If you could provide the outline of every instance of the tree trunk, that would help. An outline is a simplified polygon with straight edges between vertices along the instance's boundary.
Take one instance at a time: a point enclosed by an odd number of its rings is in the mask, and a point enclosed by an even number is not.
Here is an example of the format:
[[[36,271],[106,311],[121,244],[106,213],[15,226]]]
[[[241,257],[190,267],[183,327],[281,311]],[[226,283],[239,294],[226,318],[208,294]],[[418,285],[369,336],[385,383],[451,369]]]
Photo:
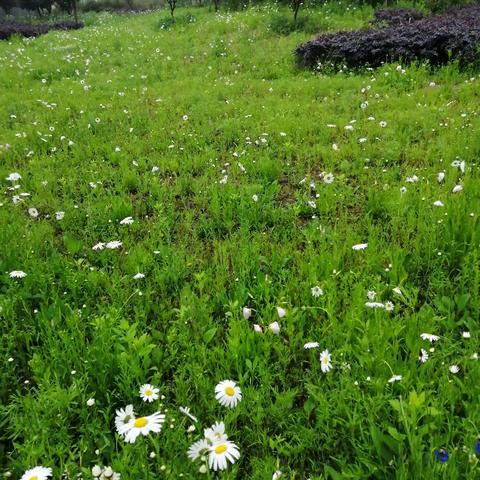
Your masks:
[[[77,26],[79,22],[78,21],[77,4],[77,0],[72,0],[72,5],[73,9],[74,19]]]

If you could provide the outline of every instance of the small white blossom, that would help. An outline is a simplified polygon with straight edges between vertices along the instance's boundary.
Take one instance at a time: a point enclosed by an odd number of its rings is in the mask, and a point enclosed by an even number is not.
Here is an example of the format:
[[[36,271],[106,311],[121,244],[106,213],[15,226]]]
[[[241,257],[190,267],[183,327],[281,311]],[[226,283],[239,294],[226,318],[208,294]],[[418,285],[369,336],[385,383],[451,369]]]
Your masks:
[[[257,324],[254,324],[253,326],[254,330],[257,333],[261,333],[259,334],[263,333],[263,330],[261,326]]]
[[[130,225],[134,223],[133,217],[129,216],[120,221],[120,224],[123,225]]]
[[[26,277],[27,274],[26,273],[22,271],[18,271],[14,270],[9,273],[9,277],[12,278],[22,278]]]
[[[319,286],[315,286],[311,288],[311,293],[313,297],[318,298],[324,294],[323,290]]]
[[[269,328],[272,333],[276,335],[280,333],[281,328],[277,321],[273,322],[269,325]]]

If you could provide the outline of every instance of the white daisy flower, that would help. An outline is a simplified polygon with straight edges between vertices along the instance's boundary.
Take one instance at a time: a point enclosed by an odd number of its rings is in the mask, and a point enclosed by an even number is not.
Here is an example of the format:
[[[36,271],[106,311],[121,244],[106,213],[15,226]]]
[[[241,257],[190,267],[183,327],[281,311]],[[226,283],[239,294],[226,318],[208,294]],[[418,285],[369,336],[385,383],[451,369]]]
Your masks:
[[[465,162],[463,159],[462,161],[458,160],[454,160],[450,165],[453,167],[455,167],[459,168],[462,173],[466,172],[465,171]]]
[[[210,445],[206,439],[202,439],[193,443],[189,448],[187,452],[188,457],[193,461],[194,461],[199,458],[203,455],[207,453],[210,447]]]
[[[280,333],[281,328],[278,322],[276,321],[274,322],[272,322],[269,326],[270,331],[274,334],[276,335]]]
[[[472,338],[471,337],[471,335],[469,331],[463,331],[462,333],[462,337],[466,339]]]
[[[324,292],[323,291],[319,286],[315,286],[311,288],[311,293],[313,297],[318,298],[323,295]]]
[[[325,184],[329,184],[333,183],[334,179],[334,175],[332,173],[328,173],[323,176],[323,180]]]
[[[221,442],[226,440],[229,438],[225,432],[225,426],[223,422],[217,422],[209,428],[204,429],[204,438],[212,444]]]
[[[403,375],[393,375],[388,381],[388,383],[392,383],[396,382],[401,381],[403,377],[401,376]]]
[[[21,179],[22,178],[20,174],[16,172],[12,172],[14,173],[10,173],[6,178],[6,180],[11,182],[15,182]]]
[[[376,292],[374,291],[368,291],[367,294],[368,299],[372,301],[374,300],[376,296]]]
[[[304,349],[313,349],[318,347],[319,345],[319,343],[317,342],[306,342],[308,343],[304,344]]]
[[[423,340],[427,340],[431,342],[432,343],[438,340],[439,340],[440,337],[429,333],[423,333],[420,335]]]
[[[93,477],[98,477],[100,476],[102,472],[102,468],[98,465],[96,465],[92,468],[91,472]]]
[[[227,468],[229,462],[233,464],[240,458],[240,453],[237,446],[233,442],[229,441],[225,441],[211,446],[208,461],[209,467],[215,471],[219,470],[223,470]]]
[[[242,393],[240,387],[238,387],[234,381],[228,380],[224,380],[218,384],[215,388],[216,399],[218,400],[221,405],[231,408],[235,407],[242,399]]]
[[[36,208],[32,207],[33,208],[29,208],[28,211],[29,215],[33,218],[37,218],[39,214],[38,210]]]
[[[449,368],[450,373],[455,374],[457,374],[460,370],[459,366],[457,365],[451,365]]]
[[[382,303],[378,302],[366,302],[365,305],[368,308],[379,308],[384,309],[385,307],[386,306]]]
[[[87,405],[87,406],[91,407],[95,405],[95,399],[93,398],[89,398],[86,403]]]
[[[442,207],[445,205],[439,200],[436,201],[432,204],[437,207]]]
[[[123,225],[129,225],[134,223],[133,217],[129,216],[120,221],[120,224]]]
[[[390,301],[386,301],[384,305],[385,310],[389,312],[393,312],[394,310],[394,304]]]
[[[457,185],[452,189],[452,193],[457,193],[463,190],[463,186],[459,185]]]
[[[286,314],[286,310],[281,307],[277,307],[277,313],[279,317],[279,318],[283,318]]]
[[[155,387],[150,384],[143,384],[139,390],[140,396],[144,402],[150,402],[150,403],[159,398],[159,389]]]
[[[361,250],[365,250],[368,246],[368,243],[360,243],[362,244],[357,244],[353,246],[352,247],[353,250],[357,251]]]
[[[21,271],[12,271],[9,273],[9,277],[12,278],[24,278],[27,274],[25,272]]]
[[[442,183],[444,181],[445,177],[445,173],[443,172],[439,172],[437,176],[437,179],[438,183]]]
[[[26,471],[21,478],[21,480],[46,480],[47,478],[52,476],[52,469],[48,467],[38,466],[33,468]]]
[[[140,273],[135,274],[132,278],[136,280],[145,278],[145,274],[138,272]]]
[[[194,422],[198,422],[198,421],[197,417],[193,416],[190,412],[190,408],[188,407],[181,407],[183,406],[179,407],[180,412],[187,416],[188,417]]]
[[[251,317],[252,311],[251,309],[247,307],[243,307],[242,311],[243,317],[247,320]]]
[[[257,333],[261,333],[259,334],[263,333],[263,330],[261,326],[257,324],[254,324],[253,326],[254,330]]]
[[[156,433],[160,432],[165,419],[165,415],[158,412],[156,412],[150,416],[140,417],[130,420],[130,422],[120,429],[120,433],[122,433],[126,436],[124,438],[126,443],[134,443],[139,435],[147,436],[151,432]]]
[[[123,427],[128,424],[135,419],[135,413],[134,415],[133,405],[127,405],[124,409],[120,409],[116,410],[115,425],[118,433],[121,434],[120,430],[123,430]]]
[[[96,244],[92,247],[92,250],[96,251],[97,250],[103,250],[105,248],[105,244],[106,243],[100,242]]]
[[[326,373],[332,369],[331,356],[331,354],[327,351],[329,350],[323,350],[320,355],[321,369],[323,373]]]
[[[104,246],[108,249],[116,249],[121,247],[122,246],[122,242],[120,241],[110,241]]]
[[[425,362],[429,359],[429,355],[428,352],[424,349],[422,348],[420,352],[421,353],[419,359],[420,362],[423,363],[427,363]]]
[[[402,292],[400,288],[398,287],[396,287],[391,290],[398,295],[402,295]]]
[[[65,214],[65,212],[63,211],[59,211],[55,213],[56,216],[56,220],[60,221],[61,220],[64,218]]]
[[[282,476],[283,475],[281,471],[280,470],[276,470],[278,471],[275,471],[272,477],[272,480],[279,480]]]
[[[120,480],[120,474],[113,471],[113,469],[109,466],[104,469],[100,477],[100,480]]]

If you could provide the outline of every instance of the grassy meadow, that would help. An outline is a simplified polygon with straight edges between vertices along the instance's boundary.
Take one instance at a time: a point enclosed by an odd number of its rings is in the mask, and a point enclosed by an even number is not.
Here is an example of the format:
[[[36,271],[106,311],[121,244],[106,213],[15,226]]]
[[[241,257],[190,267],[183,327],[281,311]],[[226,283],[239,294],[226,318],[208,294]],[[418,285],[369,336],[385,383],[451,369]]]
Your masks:
[[[198,8],[176,10],[178,25],[161,29],[168,12],[133,15],[85,14],[85,29],[0,42],[0,307],[2,372],[0,376],[0,475],[17,479],[36,465],[53,468],[53,479],[92,479],[92,467],[109,465],[125,479],[279,479],[353,479],[479,479],[480,392],[479,333],[480,297],[480,77],[453,64],[433,71],[424,65],[385,65],[377,70],[312,72],[295,67],[293,48],[313,35],[302,31],[279,37],[268,27],[278,8],[269,5],[234,13]],[[230,439],[238,448],[241,457],[224,471],[201,473],[202,460],[191,462],[186,451],[215,421],[223,421]],[[115,427],[115,411],[131,403],[139,414],[165,413],[162,431],[126,443]],[[309,12],[321,31],[359,28],[368,24],[373,10],[336,4]],[[235,408],[223,407],[215,398],[215,385],[224,380],[234,380],[244,396]],[[146,383],[159,388],[159,399],[143,403],[138,390]],[[326,349],[332,357],[327,369],[319,357]],[[196,422],[178,409],[188,407]]]

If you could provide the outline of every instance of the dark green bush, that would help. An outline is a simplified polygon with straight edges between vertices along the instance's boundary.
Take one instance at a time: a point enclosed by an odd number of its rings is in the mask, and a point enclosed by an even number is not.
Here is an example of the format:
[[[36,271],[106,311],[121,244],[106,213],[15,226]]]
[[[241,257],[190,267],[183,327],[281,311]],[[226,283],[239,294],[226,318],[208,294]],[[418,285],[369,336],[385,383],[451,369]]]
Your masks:
[[[171,16],[166,17],[160,20],[160,24],[159,25],[160,29],[165,30],[169,30],[175,26],[183,26],[191,24],[196,21],[195,17],[189,12],[184,13],[186,14],[178,15],[172,18]]]
[[[288,35],[296,31],[302,31],[308,33],[318,33],[325,29],[326,26],[321,19],[309,16],[305,13],[299,16],[296,21],[293,19],[293,15],[289,15],[277,13],[272,18],[269,24],[269,29],[278,35]]]
[[[446,10],[452,7],[464,5],[472,2],[468,0],[425,0],[425,5],[430,11],[434,13],[438,13]]]

